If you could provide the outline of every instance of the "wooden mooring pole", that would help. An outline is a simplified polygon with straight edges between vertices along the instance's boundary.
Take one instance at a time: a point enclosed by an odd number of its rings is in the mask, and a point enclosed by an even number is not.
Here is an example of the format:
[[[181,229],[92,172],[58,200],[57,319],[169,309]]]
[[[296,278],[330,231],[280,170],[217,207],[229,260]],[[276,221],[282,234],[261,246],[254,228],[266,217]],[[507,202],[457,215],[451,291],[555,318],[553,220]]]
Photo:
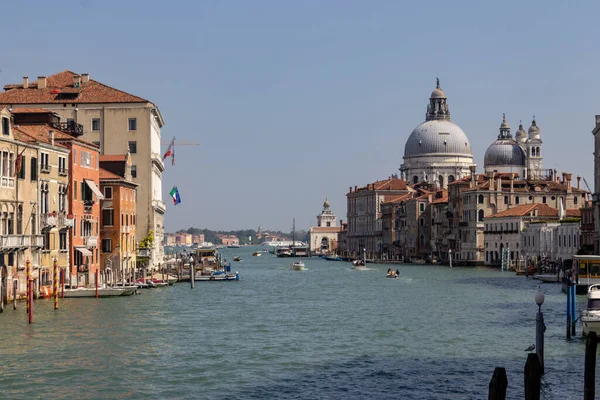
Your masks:
[[[596,332],[589,332],[586,340],[585,357],[584,384],[584,400],[595,400],[595,381],[596,359],[597,348],[598,340]]]
[[[26,262],[26,277],[27,289],[26,294],[27,292],[26,310],[29,314],[30,304],[30,295],[33,295],[31,290],[31,294],[29,289],[31,277],[31,269],[30,262],[28,259]]]
[[[0,266],[0,313],[3,313],[4,309],[4,297],[2,281],[3,281],[2,276],[2,266]]]
[[[28,288],[27,293],[28,291],[28,298],[27,302],[28,304],[28,308],[29,324],[33,323],[33,299],[34,283],[34,279],[32,278],[27,281]]]
[[[493,375],[489,384],[488,400],[505,400],[508,383],[506,372],[505,368],[501,367],[496,367],[494,371]]]
[[[572,286],[570,280],[571,279],[567,280],[567,298],[566,329],[566,333],[567,339],[571,339],[571,290]]]
[[[17,298],[18,284],[18,280],[14,280],[13,283],[13,310],[16,310],[17,308]]]
[[[524,382],[525,400],[540,400],[541,385],[542,367],[540,363],[539,359],[536,353],[529,353],[527,359],[524,370]]]
[[[58,283],[59,279],[58,274],[58,262],[56,258],[53,261],[53,287],[54,307],[55,311],[59,308],[58,304],[59,292],[59,287]]]

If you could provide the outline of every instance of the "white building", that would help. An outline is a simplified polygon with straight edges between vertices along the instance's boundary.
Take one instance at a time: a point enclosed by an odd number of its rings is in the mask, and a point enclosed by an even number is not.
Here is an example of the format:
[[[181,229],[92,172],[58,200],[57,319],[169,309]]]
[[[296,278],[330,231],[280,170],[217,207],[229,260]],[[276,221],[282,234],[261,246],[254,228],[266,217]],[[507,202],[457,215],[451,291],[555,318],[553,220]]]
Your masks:
[[[341,230],[341,226],[336,226],[337,218],[335,214],[330,209],[330,203],[326,198],[323,204],[323,209],[321,214],[317,215],[317,227],[310,227],[310,251],[314,253],[325,254],[331,254],[336,252],[338,248],[338,235]]]
[[[430,97],[430,102],[427,108],[426,120],[414,129],[405,144],[404,161],[400,168],[402,178],[413,184],[425,181],[437,184],[439,188],[447,188],[447,184],[470,174],[469,166],[473,165],[473,157],[470,143],[466,135],[460,127],[450,120],[450,113],[446,95],[440,87],[438,78],[436,87]]]

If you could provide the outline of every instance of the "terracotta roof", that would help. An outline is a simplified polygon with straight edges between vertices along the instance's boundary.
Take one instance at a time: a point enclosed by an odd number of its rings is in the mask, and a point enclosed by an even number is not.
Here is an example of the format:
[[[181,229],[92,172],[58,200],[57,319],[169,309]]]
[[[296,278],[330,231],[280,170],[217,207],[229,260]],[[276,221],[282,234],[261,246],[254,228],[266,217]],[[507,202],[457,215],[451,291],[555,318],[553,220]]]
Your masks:
[[[566,217],[576,218],[580,218],[581,216],[581,209],[580,209],[574,208],[576,209],[566,209]]]
[[[487,218],[515,217],[527,216],[536,209],[537,211],[537,217],[558,217],[558,209],[549,206],[549,205],[542,203],[532,204],[519,205],[506,210],[501,211]]]
[[[101,168],[99,168],[99,176],[100,180],[104,180],[102,179],[109,180],[123,180],[125,179],[120,176],[111,172]]]
[[[142,98],[108,86],[91,79],[86,83],[82,83],[79,88],[74,87],[74,78],[77,74],[67,70],[47,77],[46,89],[38,89],[37,80],[29,83],[28,88],[24,88],[22,84],[10,85],[4,85],[5,92],[0,93],[0,103],[4,104],[69,103],[148,103],[148,101]]]
[[[12,125],[13,132],[20,132],[42,143],[51,143],[49,135],[49,130],[54,131],[55,145],[64,146],[60,143],[56,142],[63,142],[66,140],[73,141],[93,147],[98,148],[98,146],[77,138],[76,138],[69,134],[59,130],[46,124],[34,124],[30,125]]]
[[[46,109],[40,108],[15,108],[11,110],[11,113],[15,114],[30,113],[50,113],[54,114],[54,112]]]
[[[127,160],[127,154],[122,154],[118,155],[100,155],[100,162],[126,162]]]
[[[397,196],[383,202],[382,204],[396,203],[401,201],[406,200],[411,198],[411,194],[409,193],[399,196]]]
[[[438,204],[447,203],[448,201],[448,191],[444,189],[444,190],[439,191],[437,192],[432,200],[431,204]]]
[[[390,178],[390,179],[379,181],[373,183],[375,190],[407,190],[408,182],[402,179]]]

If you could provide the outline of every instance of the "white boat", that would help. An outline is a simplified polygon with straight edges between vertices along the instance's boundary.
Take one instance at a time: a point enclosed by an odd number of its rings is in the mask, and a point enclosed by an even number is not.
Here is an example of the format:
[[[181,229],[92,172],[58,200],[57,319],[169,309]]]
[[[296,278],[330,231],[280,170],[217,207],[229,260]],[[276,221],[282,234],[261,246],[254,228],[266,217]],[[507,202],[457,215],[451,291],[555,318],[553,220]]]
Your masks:
[[[295,261],[290,265],[290,269],[293,270],[302,271],[300,270],[305,270],[305,264],[301,261]]]
[[[600,335],[600,284],[596,284],[589,286],[587,294],[587,304],[586,308],[582,313],[581,317],[583,328],[583,335],[586,335],[591,332],[595,332]]]
[[[217,272],[208,274],[196,273],[194,280],[197,281],[228,281],[239,280],[239,275],[237,271],[235,273],[226,273],[219,271]]]
[[[122,296],[126,296],[134,294],[137,288],[136,286],[126,286],[122,287],[104,287],[98,288],[98,297],[107,297]],[[64,289],[64,298],[75,298],[92,297],[96,297],[96,288],[90,288],[78,287],[80,288],[68,289]]]

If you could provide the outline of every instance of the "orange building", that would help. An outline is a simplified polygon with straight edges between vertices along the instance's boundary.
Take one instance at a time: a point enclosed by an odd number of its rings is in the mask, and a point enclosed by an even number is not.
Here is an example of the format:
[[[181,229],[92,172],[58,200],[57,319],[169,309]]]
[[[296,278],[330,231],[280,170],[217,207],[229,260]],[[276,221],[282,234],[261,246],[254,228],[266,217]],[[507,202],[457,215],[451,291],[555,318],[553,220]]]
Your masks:
[[[135,275],[136,257],[136,197],[137,184],[132,181],[131,174],[131,159],[129,154],[121,155],[100,156],[100,188],[105,198],[101,202],[101,226],[100,230],[101,246],[101,267],[108,282],[122,281],[123,277],[127,280],[132,280]]]
[[[81,131],[81,126],[72,122],[58,124],[64,125],[65,129],[70,131],[71,136],[58,131],[55,136],[55,141],[64,145],[70,150],[69,161],[69,184],[68,188],[69,206],[69,213],[73,218],[73,229],[69,229],[69,241],[71,245],[69,251],[69,261],[70,273],[68,277],[69,285],[74,286],[88,285],[94,283],[94,276],[99,267],[99,254],[98,243],[100,212],[99,200],[105,198],[99,189],[99,147],[79,139],[77,133]]]

